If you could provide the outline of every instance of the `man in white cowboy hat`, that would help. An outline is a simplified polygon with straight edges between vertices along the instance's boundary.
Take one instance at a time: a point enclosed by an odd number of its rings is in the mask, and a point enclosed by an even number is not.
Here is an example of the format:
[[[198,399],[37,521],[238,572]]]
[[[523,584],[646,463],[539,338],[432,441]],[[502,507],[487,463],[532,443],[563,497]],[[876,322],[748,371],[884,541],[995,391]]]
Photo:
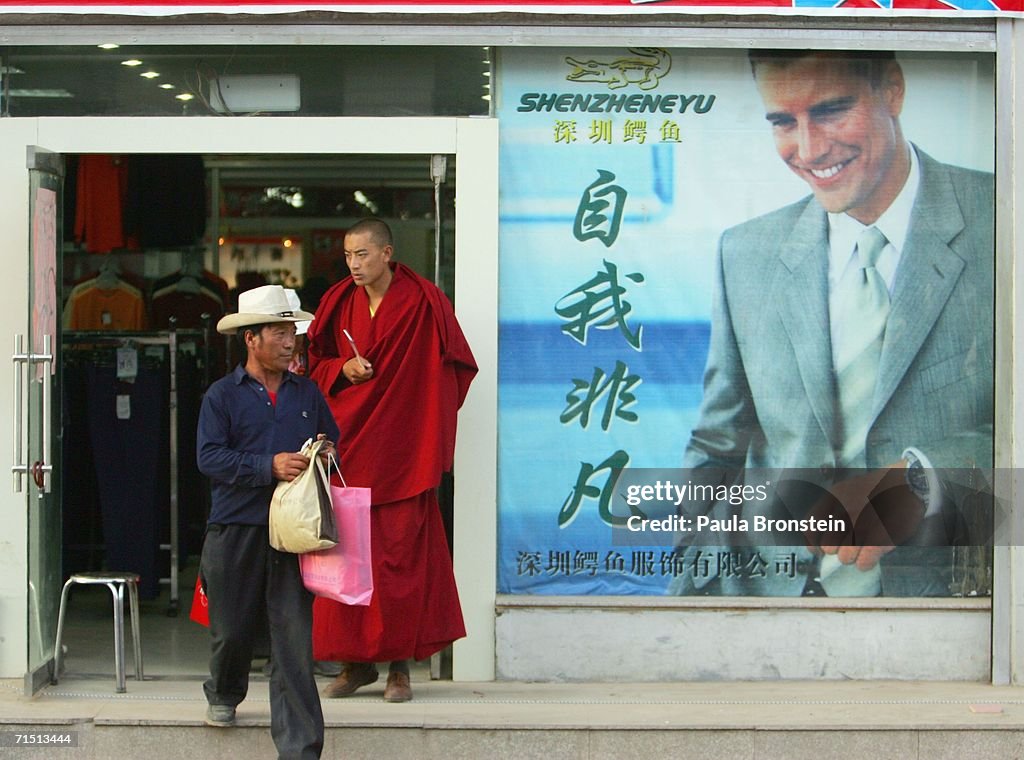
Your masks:
[[[198,424],[197,457],[199,470],[211,480],[212,504],[201,559],[201,572],[210,604],[211,674],[203,686],[208,702],[206,722],[214,726],[233,726],[236,707],[246,697],[254,640],[262,630],[264,614],[269,625],[273,666],[270,678],[271,730],[280,758],[319,758],[324,736],[323,717],[314,679],[311,630],[313,596],[303,587],[297,555],[278,552],[268,545],[269,507],[276,482],[294,480],[310,463],[299,451],[307,438],[337,439],[338,431],[328,406],[314,383],[287,370],[295,347],[296,323],[314,319],[313,315],[290,305],[283,287],[269,284],[239,294],[239,313],[227,315],[217,323],[218,333],[238,335],[246,351],[246,361],[210,387],[203,401]]]

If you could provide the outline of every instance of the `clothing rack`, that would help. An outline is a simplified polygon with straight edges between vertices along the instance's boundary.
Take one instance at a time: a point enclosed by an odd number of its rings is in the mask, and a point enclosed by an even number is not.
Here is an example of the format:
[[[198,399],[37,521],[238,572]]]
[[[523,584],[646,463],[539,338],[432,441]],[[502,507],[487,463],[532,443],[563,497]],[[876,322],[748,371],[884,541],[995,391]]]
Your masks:
[[[172,319],[171,330],[157,332],[139,331],[63,331],[62,346],[86,345],[91,346],[121,346],[127,344],[146,346],[167,346],[169,362],[169,485],[170,531],[169,544],[160,544],[159,549],[169,551],[169,576],[159,578],[160,585],[170,585],[170,597],[167,615],[173,617],[178,615],[180,594],[179,583],[180,558],[178,473],[179,467],[177,447],[178,441],[178,413],[177,356],[179,343],[183,340],[194,339],[201,341],[208,352],[208,330],[175,330]],[[208,372],[208,360],[204,371]]]

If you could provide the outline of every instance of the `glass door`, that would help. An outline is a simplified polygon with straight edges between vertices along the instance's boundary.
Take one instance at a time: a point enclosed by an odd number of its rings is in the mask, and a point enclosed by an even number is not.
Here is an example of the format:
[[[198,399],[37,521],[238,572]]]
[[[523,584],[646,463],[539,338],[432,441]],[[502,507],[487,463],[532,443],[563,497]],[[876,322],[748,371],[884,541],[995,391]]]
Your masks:
[[[27,498],[28,526],[28,658],[26,690],[35,692],[49,680],[61,582],[61,525],[59,408],[55,413],[54,400],[60,400],[60,363],[58,354],[60,345],[60,303],[58,289],[59,246],[61,241],[63,162],[61,155],[32,146],[28,150],[30,235],[27,333],[16,337],[15,359],[21,392],[16,423],[18,463],[15,469],[16,488],[22,489]]]

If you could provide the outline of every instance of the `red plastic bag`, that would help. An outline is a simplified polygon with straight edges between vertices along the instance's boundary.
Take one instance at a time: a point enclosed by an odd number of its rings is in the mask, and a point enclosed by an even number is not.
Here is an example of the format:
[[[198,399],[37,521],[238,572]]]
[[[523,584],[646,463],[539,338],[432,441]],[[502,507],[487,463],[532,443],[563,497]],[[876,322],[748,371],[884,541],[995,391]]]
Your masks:
[[[371,488],[339,487],[332,483],[331,492],[338,534],[338,544],[332,548],[299,554],[299,563],[305,587],[314,594],[352,605],[369,606],[373,591],[373,583],[370,532],[370,516]],[[332,456],[332,465],[337,468]]]
[[[197,577],[192,603],[189,616],[191,620],[204,626],[209,627],[209,602],[201,583],[201,577]]]

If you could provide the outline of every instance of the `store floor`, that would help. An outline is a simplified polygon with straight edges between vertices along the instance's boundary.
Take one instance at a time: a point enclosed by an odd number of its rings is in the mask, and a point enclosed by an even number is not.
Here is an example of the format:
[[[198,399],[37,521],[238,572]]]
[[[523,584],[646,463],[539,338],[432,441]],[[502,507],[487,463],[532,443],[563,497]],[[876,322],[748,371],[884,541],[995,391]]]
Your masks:
[[[141,639],[143,647],[143,669],[146,680],[167,680],[202,681],[207,677],[210,647],[208,629],[190,619],[189,614],[195,584],[195,568],[186,568],[182,573],[177,614],[170,615],[170,591],[166,586],[156,599],[140,602]],[[62,671],[61,683],[86,681],[113,682],[114,670],[112,600],[110,592],[104,586],[77,586],[72,588],[67,610],[63,643],[66,651]],[[128,603],[125,599],[125,667],[129,691],[135,678]],[[264,667],[267,662],[266,652],[257,652],[253,662],[253,679],[265,678]],[[429,679],[429,662],[413,663],[413,678]]]
[[[145,676],[155,678],[202,678],[206,672],[209,654],[209,636],[206,628],[190,620],[189,615],[194,579],[192,575],[192,581],[186,586],[183,580],[180,590],[181,597],[177,616],[169,616],[169,591],[165,588],[156,599],[140,602],[141,636]],[[114,670],[112,606],[111,593],[104,586],[78,586],[71,589],[67,610],[63,642],[65,647],[64,670],[67,678],[113,679]],[[126,673],[129,680],[134,676],[128,603],[125,599],[125,651]]]

